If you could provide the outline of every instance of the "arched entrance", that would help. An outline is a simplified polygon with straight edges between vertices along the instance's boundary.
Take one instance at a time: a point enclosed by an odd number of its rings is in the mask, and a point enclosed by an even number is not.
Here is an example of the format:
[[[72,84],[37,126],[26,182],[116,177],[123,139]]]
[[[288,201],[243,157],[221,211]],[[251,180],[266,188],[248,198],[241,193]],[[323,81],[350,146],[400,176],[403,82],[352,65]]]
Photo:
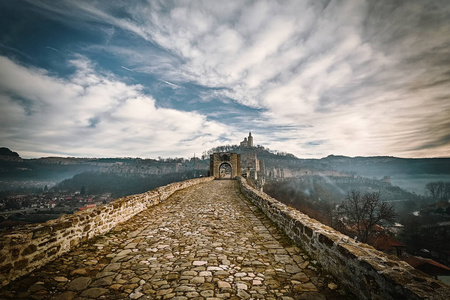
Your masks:
[[[223,152],[219,152],[211,154],[210,159],[210,174],[216,178],[214,179],[233,179],[237,176],[241,176],[240,159],[240,154],[235,153]]]
[[[230,164],[228,163],[222,163],[219,168],[219,178],[222,179],[231,179],[233,178],[232,173],[232,168]]]

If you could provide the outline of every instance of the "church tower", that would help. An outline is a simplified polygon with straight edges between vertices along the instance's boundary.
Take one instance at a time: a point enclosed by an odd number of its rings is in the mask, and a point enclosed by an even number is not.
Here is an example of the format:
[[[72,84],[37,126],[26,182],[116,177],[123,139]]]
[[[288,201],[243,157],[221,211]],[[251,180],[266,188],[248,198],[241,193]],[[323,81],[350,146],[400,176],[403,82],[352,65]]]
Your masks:
[[[248,143],[248,147],[253,147],[253,138],[251,134],[251,132],[249,132]]]

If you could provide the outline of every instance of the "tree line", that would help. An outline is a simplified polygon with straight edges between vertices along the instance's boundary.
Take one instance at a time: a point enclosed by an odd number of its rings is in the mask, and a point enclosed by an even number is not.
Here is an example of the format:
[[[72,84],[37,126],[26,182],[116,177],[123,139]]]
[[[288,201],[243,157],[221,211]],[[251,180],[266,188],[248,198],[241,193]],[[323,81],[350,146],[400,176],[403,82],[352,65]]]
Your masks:
[[[426,184],[426,188],[429,192],[432,198],[436,200],[443,200],[450,199],[450,182],[438,181],[436,182],[430,182]]]
[[[345,196],[337,192],[324,182],[314,180],[310,181],[302,180],[298,179],[293,181],[271,182],[266,183],[264,188],[265,192],[278,200],[295,208],[326,225],[352,237],[356,235],[358,241],[367,242],[373,233],[377,226],[383,223],[393,223],[397,216],[393,204],[382,201],[379,191],[375,192],[362,191],[354,188],[349,189]]]

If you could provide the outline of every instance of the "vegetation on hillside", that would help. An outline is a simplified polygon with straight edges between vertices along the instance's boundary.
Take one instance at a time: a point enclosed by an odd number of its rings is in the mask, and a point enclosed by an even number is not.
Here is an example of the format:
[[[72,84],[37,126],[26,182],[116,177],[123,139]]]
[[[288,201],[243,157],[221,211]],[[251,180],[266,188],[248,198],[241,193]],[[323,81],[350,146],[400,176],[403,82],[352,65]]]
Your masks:
[[[376,217],[380,211],[380,207],[384,204],[387,214],[376,223],[384,225],[394,222],[401,224],[402,230],[394,237],[406,244],[408,253],[431,258],[446,264],[445,255],[450,249],[450,204],[448,199],[437,201],[431,197],[414,194],[380,180],[364,178],[353,178],[310,176],[304,176],[300,178],[290,178],[279,181],[270,181],[265,184],[264,191],[273,197],[286,204],[297,209],[315,219],[344,233],[352,236],[358,233],[358,239],[365,241],[370,233],[364,232],[368,223],[367,218],[358,215],[363,221],[359,221],[355,218],[349,217],[352,206],[347,206],[347,212],[344,204],[356,199],[361,200],[371,195],[377,195],[377,208],[372,211]],[[392,217],[395,209],[396,218]],[[382,219],[390,221],[385,223]],[[363,200],[359,204],[363,204]]]
[[[93,172],[85,172],[75,175],[72,179],[67,179],[58,184],[54,189],[56,191],[61,190],[71,192],[77,192],[84,188],[85,193],[93,194],[112,193],[112,198],[117,198],[129,195],[143,193],[160,186],[166,185],[173,182],[181,181],[207,175],[207,171],[200,171],[193,170],[188,171],[158,175],[148,175],[144,176],[140,175],[134,175],[122,176],[118,174]]]
[[[429,192],[432,198],[434,199],[441,200],[450,199],[450,182],[447,182],[439,181],[437,182],[430,182],[426,184],[426,188]]]
[[[366,193],[363,194],[355,190],[350,190],[347,194],[344,200],[337,208],[338,214],[350,228],[354,228],[357,234],[357,239],[362,242],[367,243],[370,237],[375,231],[376,226],[381,225],[382,220],[389,223],[394,223],[396,215],[393,204],[389,204],[380,200],[380,192]]]

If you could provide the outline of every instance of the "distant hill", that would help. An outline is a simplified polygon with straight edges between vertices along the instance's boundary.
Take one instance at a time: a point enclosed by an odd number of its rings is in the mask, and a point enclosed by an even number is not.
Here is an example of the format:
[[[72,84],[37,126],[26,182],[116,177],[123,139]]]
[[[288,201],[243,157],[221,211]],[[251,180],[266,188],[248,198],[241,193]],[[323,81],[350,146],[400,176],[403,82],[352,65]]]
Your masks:
[[[19,154],[16,152],[14,152],[9,149],[5,147],[0,147],[0,156],[6,156],[20,158]]]
[[[237,148],[230,151],[238,153],[255,152],[259,159],[264,160],[266,167],[285,168],[292,169],[305,168],[317,170],[331,170],[348,173],[355,173],[359,175],[370,177],[375,177],[388,176],[400,174],[408,174],[412,175],[421,174],[450,175],[450,158],[401,158],[389,156],[361,157],[352,157],[332,155],[319,159],[304,159],[298,158],[292,154],[282,152],[272,151],[263,147],[254,147],[241,149]]]
[[[450,158],[434,158],[414,159],[383,156],[375,157],[352,157],[332,155],[319,159],[302,159],[288,153],[268,149],[262,146],[258,146],[250,148],[241,148],[235,144],[217,147],[204,152],[203,159],[196,158],[188,160],[180,158],[168,159],[114,158],[90,158],[52,157],[33,159],[22,159],[18,154],[5,147],[0,148],[0,183],[8,185],[9,181],[50,181],[55,183],[84,172],[96,172],[118,174],[122,176],[128,176],[132,174],[138,174],[142,176],[159,175],[196,170],[209,170],[209,154],[218,151],[226,151],[244,154],[250,152],[256,153],[258,158],[264,161],[266,170],[274,169],[287,169],[295,172],[289,172],[295,176],[312,171],[316,174],[325,171],[332,171],[368,177],[377,177],[392,176],[393,184],[401,184],[393,181],[403,180],[406,184],[411,181],[412,177],[426,174],[427,176],[421,176],[415,184],[422,189],[427,182],[441,180],[448,181],[450,177]],[[406,174],[406,178],[395,176],[400,174]],[[5,188],[0,184],[0,190]],[[42,183],[36,182],[39,186]],[[423,190],[418,190],[421,194]]]
[[[170,181],[172,177],[168,176],[164,177],[164,175],[173,174],[179,174],[173,178],[181,180],[186,176],[202,175],[206,177],[209,167],[209,161],[196,159],[186,160],[181,158],[173,159],[164,159],[156,160],[152,159],[130,158],[85,158],[63,157],[49,157],[33,159],[22,159],[12,151],[6,148],[2,148],[2,152],[10,156],[0,155],[0,191],[18,190],[22,188],[43,187],[46,185],[52,186],[59,182],[73,177],[79,174],[88,172],[100,174],[115,174],[123,178],[152,178],[156,183],[161,178],[165,178]]]
[[[317,168],[330,169],[346,172],[352,172],[366,176],[381,176],[401,174],[440,174],[438,175],[450,174],[450,158],[400,158],[387,156],[369,157],[351,157],[330,155],[328,157],[320,159],[306,159],[302,160],[303,166],[313,166]]]

